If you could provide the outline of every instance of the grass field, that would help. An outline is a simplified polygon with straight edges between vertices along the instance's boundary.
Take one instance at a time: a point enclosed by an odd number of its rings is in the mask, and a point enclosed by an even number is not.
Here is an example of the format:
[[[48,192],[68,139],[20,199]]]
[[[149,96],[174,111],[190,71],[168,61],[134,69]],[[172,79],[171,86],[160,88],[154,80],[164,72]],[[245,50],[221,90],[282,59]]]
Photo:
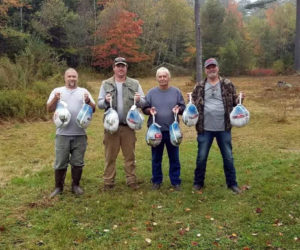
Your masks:
[[[210,152],[207,169],[206,184],[203,192],[193,192],[192,183],[197,147],[195,130],[180,124],[185,138],[180,146],[180,156],[182,168],[182,191],[178,192],[171,189],[168,174],[168,161],[166,156],[163,161],[164,183],[160,191],[152,191],[150,182],[151,174],[151,162],[150,149],[145,142],[146,127],[136,133],[138,138],[136,149],[137,174],[142,183],[139,191],[132,191],[126,186],[121,153],[117,161],[117,173],[116,188],[108,192],[101,191],[104,162],[102,111],[97,110],[88,131],[88,148],[82,182],[85,194],[77,199],[70,191],[70,172],[67,176],[64,194],[50,201],[48,197],[54,186],[53,168],[55,128],[52,121],[27,123],[3,123],[0,127],[0,249],[170,249],[300,249],[300,80],[299,76],[284,77],[246,78],[231,78],[239,91],[242,90],[246,95],[245,105],[251,113],[251,121],[247,127],[232,129],[234,155],[238,181],[243,190],[243,194],[235,195],[226,188],[221,157],[215,142]],[[184,95],[192,90],[193,85],[188,77],[178,77],[173,79],[172,84],[179,87]],[[153,78],[139,79],[145,92],[156,84]],[[97,99],[101,80],[90,79],[89,84],[94,91],[93,96]],[[283,80],[293,84],[292,88],[276,88],[277,80]]]

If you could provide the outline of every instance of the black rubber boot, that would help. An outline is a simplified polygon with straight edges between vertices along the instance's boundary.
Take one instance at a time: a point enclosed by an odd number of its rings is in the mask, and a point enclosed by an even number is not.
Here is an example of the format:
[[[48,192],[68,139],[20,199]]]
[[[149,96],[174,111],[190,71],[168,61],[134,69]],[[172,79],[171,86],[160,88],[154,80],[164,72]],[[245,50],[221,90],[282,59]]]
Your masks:
[[[81,179],[82,173],[82,167],[77,167],[72,166],[71,172],[72,176],[72,192],[77,195],[82,195],[84,192],[80,186],[79,185]]]
[[[65,177],[66,177],[67,169],[61,169],[59,170],[55,170],[55,190],[50,194],[50,198],[54,198],[56,195],[61,194],[62,194],[64,185]]]

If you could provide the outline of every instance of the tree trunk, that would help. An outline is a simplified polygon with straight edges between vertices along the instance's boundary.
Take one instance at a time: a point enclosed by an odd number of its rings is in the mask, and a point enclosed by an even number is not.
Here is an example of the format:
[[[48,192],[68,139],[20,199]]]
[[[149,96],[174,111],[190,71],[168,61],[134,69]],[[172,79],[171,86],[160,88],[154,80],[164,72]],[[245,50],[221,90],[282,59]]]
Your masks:
[[[300,72],[300,0],[297,0],[296,15],[296,28],[295,45],[295,53],[294,57],[295,63],[295,69],[299,74]]]
[[[195,10],[194,8],[195,16],[195,23],[196,41],[196,82],[200,82],[202,78],[202,44],[201,39],[200,20],[200,0],[195,0]]]

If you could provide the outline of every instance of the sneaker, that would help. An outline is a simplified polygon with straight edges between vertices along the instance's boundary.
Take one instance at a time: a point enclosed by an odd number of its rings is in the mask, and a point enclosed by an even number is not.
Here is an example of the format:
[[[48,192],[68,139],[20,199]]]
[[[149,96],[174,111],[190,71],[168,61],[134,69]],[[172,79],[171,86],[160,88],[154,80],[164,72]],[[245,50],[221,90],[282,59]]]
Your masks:
[[[198,184],[196,184],[193,186],[194,190],[200,191],[198,190],[200,190],[204,187]]]
[[[128,185],[132,190],[137,190],[139,187],[137,183],[132,183]]]
[[[241,191],[239,187],[235,185],[234,186],[230,186],[229,189],[231,189],[234,193],[239,194],[241,193]]]
[[[181,187],[178,183],[177,185],[172,185],[172,188],[176,191],[181,191]]]
[[[152,186],[152,190],[159,190],[161,185],[160,183],[153,183]]]

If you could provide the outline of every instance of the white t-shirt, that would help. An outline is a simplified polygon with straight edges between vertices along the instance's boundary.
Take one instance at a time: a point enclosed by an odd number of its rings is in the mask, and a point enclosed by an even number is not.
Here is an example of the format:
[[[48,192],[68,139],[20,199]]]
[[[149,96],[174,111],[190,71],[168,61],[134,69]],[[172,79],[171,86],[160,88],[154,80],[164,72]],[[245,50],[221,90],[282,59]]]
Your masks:
[[[69,89],[64,86],[65,87],[59,87],[54,89],[51,93],[48,99],[47,104],[51,102],[55,95],[55,93],[60,93],[60,99],[69,105],[67,107],[69,111],[71,114],[71,118],[70,122],[66,127],[62,128],[57,128],[56,133],[58,135],[66,135],[70,136],[75,135],[86,135],[86,134],[85,130],[79,127],[76,123],[76,118],[84,103],[84,94],[87,93],[92,103],[96,104],[95,103],[91,95],[88,90],[84,88],[78,87],[74,89]]]

